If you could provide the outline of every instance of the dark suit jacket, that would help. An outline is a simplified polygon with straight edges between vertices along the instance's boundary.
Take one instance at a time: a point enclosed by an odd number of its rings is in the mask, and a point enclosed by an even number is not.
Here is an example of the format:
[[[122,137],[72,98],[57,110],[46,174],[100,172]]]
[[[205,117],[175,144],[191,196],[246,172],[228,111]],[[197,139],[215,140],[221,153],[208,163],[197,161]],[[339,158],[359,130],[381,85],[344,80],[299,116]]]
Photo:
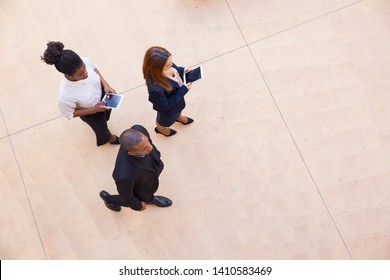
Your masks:
[[[178,83],[171,79],[167,78],[168,82],[172,85],[173,89],[168,93],[161,85],[157,84],[147,85],[149,96],[149,100],[153,105],[153,109],[157,111],[165,116],[169,118],[178,114],[185,108],[185,104],[184,95],[188,92],[188,88],[184,85],[179,87]],[[173,63],[173,67],[178,71],[181,78],[183,79],[184,67],[179,67],[174,64]]]
[[[152,152],[144,157],[139,157],[128,155],[126,150],[120,147],[117,157],[113,173],[113,177],[115,181],[119,195],[128,203],[130,208],[134,210],[140,210],[142,207],[141,201],[147,202],[153,198],[153,194],[157,191],[159,183],[158,178],[163,169],[164,165],[160,158],[161,154],[153,144],[147,131],[142,125],[135,125],[131,128],[140,132],[147,136],[153,147]],[[151,168],[147,160],[153,160],[158,164],[156,169]]]

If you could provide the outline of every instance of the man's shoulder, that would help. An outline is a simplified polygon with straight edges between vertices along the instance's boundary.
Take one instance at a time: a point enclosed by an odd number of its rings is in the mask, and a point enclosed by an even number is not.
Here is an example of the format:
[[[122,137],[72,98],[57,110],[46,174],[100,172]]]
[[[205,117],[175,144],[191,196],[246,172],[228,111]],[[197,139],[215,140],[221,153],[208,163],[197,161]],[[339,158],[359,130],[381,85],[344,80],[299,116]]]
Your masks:
[[[120,179],[124,180],[129,178],[131,175],[133,167],[131,163],[129,162],[128,158],[127,153],[124,149],[120,147],[118,153],[116,160],[114,169],[113,174],[114,179]]]

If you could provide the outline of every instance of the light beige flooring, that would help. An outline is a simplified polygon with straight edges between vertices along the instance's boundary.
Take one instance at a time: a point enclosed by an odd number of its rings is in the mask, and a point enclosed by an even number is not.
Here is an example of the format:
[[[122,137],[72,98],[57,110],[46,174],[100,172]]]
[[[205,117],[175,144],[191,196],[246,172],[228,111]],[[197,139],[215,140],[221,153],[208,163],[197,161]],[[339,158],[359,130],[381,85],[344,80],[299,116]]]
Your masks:
[[[390,259],[390,2],[386,0],[278,0],[185,0],[145,1],[105,0],[61,1],[57,0],[1,0],[0,5],[0,203],[0,259]],[[142,213],[126,209],[116,213],[106,209],[98,195],[100,189],[117,192],[111,176],[118,147],[106,145],[97,149],[92,131],[78,119],[69,121],[60,116],[56,106],[57,90],[62,74],[39,60],[48,40],[60,40],[67,47],[93,60],[112,87],[126,95],[121,108],[113,113],[108,126],[117,134],[134,124],[142,124],[148,129],[165,162],[158,194],[169,196],[174,202],[172,208],[162,209],[151,206]],[[153,133],[155,114],[148,101],[141,70],[144,52],[152,45],[164,46],[173,53],[173,60],[181,66],[203,65],[206,78],[193,84],[184,113],[194,118],[195,123],[187,127],[175,124],[178,134],[169,139]]]

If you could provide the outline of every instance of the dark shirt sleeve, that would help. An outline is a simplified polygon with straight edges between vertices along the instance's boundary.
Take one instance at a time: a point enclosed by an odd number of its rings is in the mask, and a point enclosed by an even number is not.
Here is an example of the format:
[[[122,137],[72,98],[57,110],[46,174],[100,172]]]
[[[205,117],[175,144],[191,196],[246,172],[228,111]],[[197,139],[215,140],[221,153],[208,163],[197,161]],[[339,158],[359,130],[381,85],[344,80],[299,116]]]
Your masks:
[[[130,208],[136,211],[138,211],[142,209],[142,204],[140,200],[135,196],[134,191],[134,181],[126,180],[115,180],[115,181],[119,195],[127,202]]]
[[[174,107],[177,103],[183,99],[185,94],[188,92],[188,88],[184,85],[182,85],[179,89],[175,88],[174,87],[172,93],[168,94],[165,93],[165,89],[159,85],[154,85],[156,86],[148,86],[149,98],[149,99],[153,104],[157,110],[157,111],[162,112],[164,112]]]

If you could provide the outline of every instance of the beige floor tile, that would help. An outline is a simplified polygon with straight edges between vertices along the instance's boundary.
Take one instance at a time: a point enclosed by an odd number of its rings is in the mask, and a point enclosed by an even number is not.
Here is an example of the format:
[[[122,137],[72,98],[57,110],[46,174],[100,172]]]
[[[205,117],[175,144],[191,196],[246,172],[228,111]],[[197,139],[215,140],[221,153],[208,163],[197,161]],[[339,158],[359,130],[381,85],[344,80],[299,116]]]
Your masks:
[[[383,40],[383,34],[389,30],[384,24],[390,7],[384,10],[375,9],[384,1],[375,1],[371,3],[361,3],[339,12],[260,42],[251,47],[271,91],[327,205],[353,257],[358,259],[371,258],[377,259],[390,257],[390,228],[388,216],[390,209],[390,194],[387,187],[390,182],[390,158],[388,138],[390,124],[388,120],[390,99],[386,93],[390,90],[390,86],[386,78],[390,72],[389,64],[390,60],[389,52],[390,40]],[[370,23],[371,28],[363,28]],[[357,29],[357,25],[364,26]]]
[[[36,222],[30,206],[30,202],[28,196],[30,193],[25,189],[11,145],[8,138],[0,139],[0,155],[1,159],[0,164],[0,197],[2,208],[0,215],[0,259],[45,259],[45,254],[41,244]]]
[[[290,1],[286,0],[278,1],[272,1],[262,0],[258,1],[246,0],[229,0],[228,3],[247,42],[250,43],[259,40],[308,21],[357,2],[352,0],[328,0],[320,1],[300,0]]]

